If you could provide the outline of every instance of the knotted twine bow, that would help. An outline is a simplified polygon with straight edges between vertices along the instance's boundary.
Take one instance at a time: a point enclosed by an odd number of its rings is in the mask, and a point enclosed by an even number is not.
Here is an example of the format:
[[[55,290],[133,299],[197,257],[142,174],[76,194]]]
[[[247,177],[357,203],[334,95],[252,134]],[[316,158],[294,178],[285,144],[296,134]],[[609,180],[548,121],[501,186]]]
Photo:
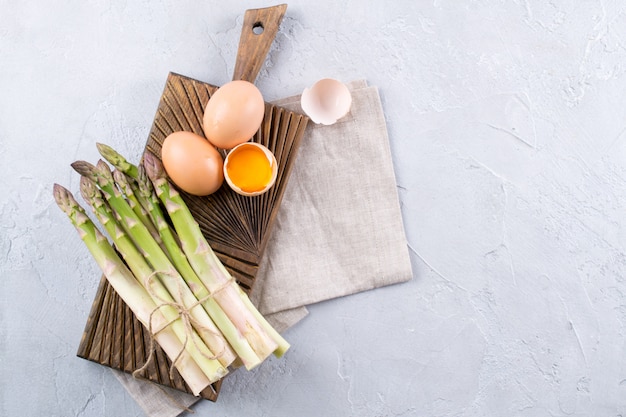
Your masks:
[[[172,362],[169,369],[169,378],[173,379],[173,373],[186,348],[190,338],[202,356],[210,360],[215,360],[220,358],[226,350],[227,344],[222,334],[206,326],[198,321],[191,313],[194,308],[204,303],[235,282],[232,276],[216,289],[212,291],[208,290],[209,294],[202,298],[197,300],[188,307],[181,302],[167,300],[155,293],[151,286],[152,281],[157,275],[162,274],[172,276],[180,276],[167,271],[153,271],[144,281],[144,286],[151,297],[160,303],[151,311],[148,322],[148,331],[150,336],[149,355],[145,363],[131,374],[137,378],[148,366],[154,358],[156,347],[155,336],[178,320],[182,320],[185,330],[185,336],[182,347]],[[209,333],[216,337],[220,342],[222,346],[219,352],[212,355],[208,355],[201,349],[197,339],[201,338],[195,330]],[[153,329],[153,316],[164,307],[173,307],[179,315],[156,330]],[[177,280],[178,300],[182,300],[183,284]]]

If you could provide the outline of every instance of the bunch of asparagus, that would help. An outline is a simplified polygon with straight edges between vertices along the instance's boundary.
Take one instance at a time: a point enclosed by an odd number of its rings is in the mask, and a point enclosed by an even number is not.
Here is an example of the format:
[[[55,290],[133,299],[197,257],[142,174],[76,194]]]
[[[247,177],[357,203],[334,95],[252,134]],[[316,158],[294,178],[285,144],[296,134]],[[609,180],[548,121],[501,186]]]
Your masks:
[[[217,257],[202,234],[198,224],[177,191],[168,181],[160,161],[148,151],[141,165],[133,165],[108,145],[97,144],[100,154],[115,168],[112,172],[108,164],[101,159],[95,166],[85,161],[77,161],[71,165],[81,175],[80,190],[84,200],[90,205],[97,219],[113,242],[114,248],[69,191],[58,184],[54,184],[54,197],[60,208],[66,213],[111,285],[163,349],[195,395],[228,373],[228,369],[242,366],[251,370],[272,354],[280,358],[290,346],[258,311]]]

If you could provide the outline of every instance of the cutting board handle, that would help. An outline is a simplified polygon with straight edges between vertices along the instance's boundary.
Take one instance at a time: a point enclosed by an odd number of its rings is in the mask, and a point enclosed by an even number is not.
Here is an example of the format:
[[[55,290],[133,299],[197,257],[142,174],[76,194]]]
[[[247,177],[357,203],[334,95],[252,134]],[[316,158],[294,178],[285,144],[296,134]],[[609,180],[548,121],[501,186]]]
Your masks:
[[[284,15],[287,8],[287,4],[280,5],[264,8],[246,10],[243,23],[233,77],[233,80],[244,80],[254,83],[272,43],[278,31],[280,23]]]

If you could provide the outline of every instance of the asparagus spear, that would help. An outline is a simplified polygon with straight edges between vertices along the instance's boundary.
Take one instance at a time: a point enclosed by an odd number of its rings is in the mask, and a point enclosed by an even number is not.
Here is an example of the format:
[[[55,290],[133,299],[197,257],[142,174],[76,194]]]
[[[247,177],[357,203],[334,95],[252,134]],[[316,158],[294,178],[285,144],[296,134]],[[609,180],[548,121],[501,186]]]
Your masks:
[[[220,379],[227,373],[224,365],[217,360],[215,354],[209,350],[196,331],[185,326],[178,311],[173,306],[174,301],[160,281],[153,278],[155,271],[150,267],[132,241],[115,219],[112,212],[105,202],[100,192],[94,183],[86,177],[81,177],[80,186],[81,193],[86,202],[91,206],[98,219],[112,239],[115,245],[139,283],[143,285],[151,296],[165,318],[171,323],[172,329],[188,350],[191,356],[207,376],[212,383]]]
[[[101,188],[106,199],[115,213],[119,217],[118,221],[127,232],[143,255],[154,269],[159,272],[158,277],[176,302],[190,310],[190,314],[200,326],[196,326],[196,330],[201,336],[211,351],[227,354],[228,350],[224,348],[226,342],[216,326],[185,283],[164,252],[135,214],[114,184],[111,172],[106,163],[102,160],[95,166],[84,161],[79,161],[72,163],[72,167],[80,174],[89,178]]]
[[[282,356],[289,347],[289,343],[278,334],[249,301],[247,296],[236,283],[230,274],[219,260],[204,237],[197,223],[178,192],[172,187],[165,177],[163,168],[159,160],[147,151],[144,155],[144,165],[147,173],[154,185],[157,194],[167,211],[181,242],[182,248],[197,275],[239,330],[248,340],[259,357],[263,359],[273,352],[278,357]]]
[[[176,367],[195,395],[197,395],[211,383],[188,353],[183,349],[183,345],[170,327],[164,327],[168,322],[159,310],[155,310],[156,306],[146,291],[135,279],[132,273],[124,264],[108,241],[95,226],[70,192],[62,186],[55,183],[53,193],[57,204],[67,215],[108,280],[111,285],[129,307],[144,326],[149,327],[149,321],[157,329],[164,328],[155,334],[154,338],[174,363]]]

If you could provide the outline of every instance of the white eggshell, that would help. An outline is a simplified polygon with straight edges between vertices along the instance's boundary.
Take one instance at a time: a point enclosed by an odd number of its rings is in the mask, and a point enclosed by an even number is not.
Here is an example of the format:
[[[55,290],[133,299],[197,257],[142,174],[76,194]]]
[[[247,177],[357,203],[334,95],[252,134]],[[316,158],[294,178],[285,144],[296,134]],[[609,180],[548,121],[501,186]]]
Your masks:
[[[328,125],[334,124],[338,120],[343,117],[349,112],[352,102],[351,94],[347,86],[335,79],[326,78],[318,81],[310,88],[305,88],[301,96],[301,106],[303,110],[312,121],[319,124]]]

